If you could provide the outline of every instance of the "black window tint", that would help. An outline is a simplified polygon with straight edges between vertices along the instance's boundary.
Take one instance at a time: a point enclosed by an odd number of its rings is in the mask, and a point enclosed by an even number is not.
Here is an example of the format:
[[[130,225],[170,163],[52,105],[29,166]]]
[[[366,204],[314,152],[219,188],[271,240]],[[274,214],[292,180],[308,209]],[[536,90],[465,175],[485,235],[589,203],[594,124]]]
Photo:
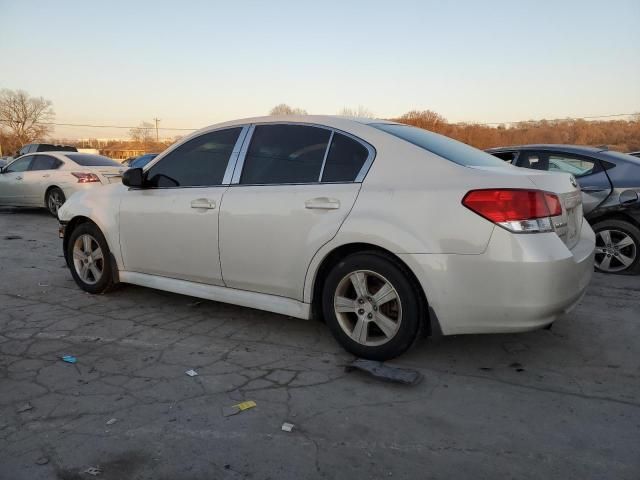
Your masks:
[[[121,166],[120,163],[108,157],[92,154],[73,153],[69,153],[65,155],[74,162],[79,165],[84,166]]]
[[[335,133],[329,151],[323,173],[322,182],[353,182],[361,169],[369,154],[368,150],[360,143],[342,134]]]
[[[59,168],[62,162],[56,158],[46,155],[36,155],[33,160],[31,165],[30,170],[34,171],[39,170],[53,170]]]
[[[492,155],[503,160],[508,163],[513,164],[516,157],[516,153],[514,152],[491,152]]]
[[[149,169],[146,176],[149,184],[154,187],[171,187],[210,186],[221,185],[229,159],[242,128],[238,127],[204,134],[189,141],[174,150]]]
[[[14,172],[22,172],[27,171],[32,160],[31,156],[27,157],[17,159],[9,165],[6,170],[7,173]]]
[[[322,164],[330,135],[330,131],[315,127],[296,125],[264,125],[256,127],[244,163],[240,183],[247,184],[309,183],[318,181]]]

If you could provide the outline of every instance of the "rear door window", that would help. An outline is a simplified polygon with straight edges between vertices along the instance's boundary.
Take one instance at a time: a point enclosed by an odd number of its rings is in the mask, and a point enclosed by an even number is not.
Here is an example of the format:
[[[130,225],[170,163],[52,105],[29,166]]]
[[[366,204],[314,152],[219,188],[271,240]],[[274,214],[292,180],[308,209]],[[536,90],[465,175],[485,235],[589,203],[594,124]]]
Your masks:
[[[63,164],[60,160],[54,157],[47,155],[35,155],[31,164],[30,169],[31,171],[52,170],[59,168]]]
[[[325,163],[322,176],[322,182],[353,182],[361,171],[369,155],[368,149],[359,142],[342,134],[336,132],[333,137]]]
[[[151,187],[164,188],[207,186],[214,186],[221,185],[230,158],[242,128],[238,127],[203,134],[177,147],[149,169],[146,174],[147,181]]]
[[[503,160],[507,163],[515,165],[515,161],[517,157],[517,152],[509,151],[511,152],[492,152],[491,154],[494,156]]]
[[[331,132],[326,129],[311,126],[278,124],[279,125],[262,125],[256,126],[246,155],[239,184],[288,184],[315,183],[319,181],[322,166]]]

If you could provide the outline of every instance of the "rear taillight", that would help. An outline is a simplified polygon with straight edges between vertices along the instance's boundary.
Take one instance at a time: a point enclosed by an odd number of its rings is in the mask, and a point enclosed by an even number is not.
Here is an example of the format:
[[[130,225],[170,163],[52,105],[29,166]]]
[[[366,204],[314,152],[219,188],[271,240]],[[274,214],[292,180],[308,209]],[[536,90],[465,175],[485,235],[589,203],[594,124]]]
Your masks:
[[[78,179],[78,183],[83,183],[100,182],[100,181],[99,177],[95,174],[91,173],[86,173],[72,172],[72,175]]]
[[[536,190],[512,189],[485,189],[469,191],[462,200],[462,204],[479,215],[513,232],[531,233],[536,232],[548,232],[553,230],[551,218],[562,214],[562,207],[558,196],[552,193]]]

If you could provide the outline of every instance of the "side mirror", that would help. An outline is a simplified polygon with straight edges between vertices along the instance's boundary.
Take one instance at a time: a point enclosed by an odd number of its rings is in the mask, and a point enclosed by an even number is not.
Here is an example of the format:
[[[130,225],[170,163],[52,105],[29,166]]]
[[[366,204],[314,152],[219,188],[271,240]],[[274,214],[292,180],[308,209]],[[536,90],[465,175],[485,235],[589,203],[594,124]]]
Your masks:
[[[123,174],[122,179],[122,183],[126,186],[136,188],[142,188],[144,183],[144,179],[143,170],[140,168],[132,168],[127,170]]]

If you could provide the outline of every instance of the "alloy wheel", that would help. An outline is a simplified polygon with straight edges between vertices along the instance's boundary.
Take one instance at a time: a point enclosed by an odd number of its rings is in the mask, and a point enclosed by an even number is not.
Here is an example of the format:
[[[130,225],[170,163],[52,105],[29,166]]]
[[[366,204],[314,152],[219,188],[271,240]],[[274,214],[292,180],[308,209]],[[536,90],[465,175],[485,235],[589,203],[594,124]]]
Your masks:
[[[62,205],[64,203],[61,194],[59,190],[53,189],[48,196],[48,208],[52,214],[57,215],[58,210]]]
[[[619,272],[624,270],[633,264],[636,258],[638,247],[632,237],[623,231],[614,229],[605,229],[597,232],[596,237],[595,264],[598,269],[604,272]]]
[[[402,307],[400,298],[395,288],[387,279],[375,272],[366,270],[358,270],[348,274],[339,282],[334,295],[334,308],[336,317],[341,328],[353,341],[366,346],[377,346],[387,343],[398,333],[402,319]]]
[[[104,258],[102,250],[95,238],[88,234],[82,234],[75,240],[73,248],[73,260],[75,271],[83,282],[92,285],[97,283],[102,277],[104,270]]]

